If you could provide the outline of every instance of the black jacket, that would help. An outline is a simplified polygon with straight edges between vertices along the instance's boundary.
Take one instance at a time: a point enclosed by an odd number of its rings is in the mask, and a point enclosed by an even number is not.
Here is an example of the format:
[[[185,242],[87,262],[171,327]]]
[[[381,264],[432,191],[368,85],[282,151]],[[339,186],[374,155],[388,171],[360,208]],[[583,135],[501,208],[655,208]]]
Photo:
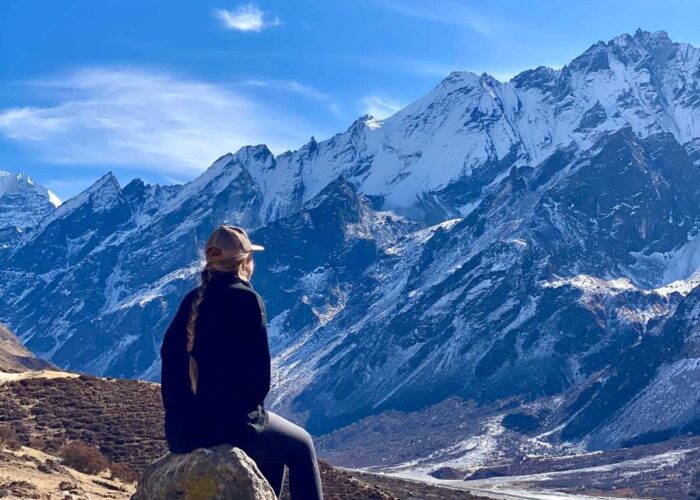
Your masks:
[[[265,309],[261,298],[251,287],[249,283],[240,279],[232,273],[214,273],[206,288],[196,324],[193,354],[199,369],[198,391],[195,396],[191,391],[189,377],[186,330],[192,303],[197,293],[197,288],[186,295],[165,334],[161,350],[162,367],[161,388],[165,410],[165,434],[171,452],[186,453],[196,448],[213,446],[224,443],[235,445],[248,433],[262,430],[268,420],[262,403],[270,390],[270,360]]]

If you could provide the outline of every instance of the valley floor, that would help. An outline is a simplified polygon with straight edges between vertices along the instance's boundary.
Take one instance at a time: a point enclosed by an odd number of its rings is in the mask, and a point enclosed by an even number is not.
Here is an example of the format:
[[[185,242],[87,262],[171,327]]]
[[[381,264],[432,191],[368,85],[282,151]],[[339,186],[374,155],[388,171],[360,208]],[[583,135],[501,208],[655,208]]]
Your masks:
[[[419,490],[426,485],[435,484],[444,492],[442,497],[434,497],[448,499],[477,498],[485,498],[497,500],[517,500],[521,499],[534,500],[609,500],[616,497],[622,497],[630,499],[641,498],[632,496],[628,494],[614,495],[602,495],[570,493],[543,489],[535,487],[525,481],[520,485],[517,478],[506,478],[511,481],[497,482],[486,481],[468,482],[458,480],[446,480],[428,479],[416,480],[402,476],[384,475],[373,473],[362,473],[361,477],[367,482],[380,484],[395,481],[400,477],[400,481],[423,485],[414,487]],[[454,490],[448,493],[444,490]]]
[[[567,457],[562,457],[558,460],[533,460],[527,465],[513,465],[509,474],[508,468],[485,470],[480,479],[467,480],[457,479],[438,479],[422,472],[405,471],[385,473],[366,473],[365,477],[376,476],[380,482],[386,478],[400,478],[448,487],[496,499],[531,499],[535,500],[566,499],[588,500],[605,498],[664,499],[696,499],[700,493],[700,439],[695,437],[673,439],[667,442],[626,449]]]

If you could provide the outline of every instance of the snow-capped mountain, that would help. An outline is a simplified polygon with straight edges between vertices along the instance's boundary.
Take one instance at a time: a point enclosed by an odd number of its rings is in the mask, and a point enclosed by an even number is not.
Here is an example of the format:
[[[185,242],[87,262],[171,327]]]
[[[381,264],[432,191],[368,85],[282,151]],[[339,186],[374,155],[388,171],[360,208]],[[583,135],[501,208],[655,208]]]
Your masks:
[[[36,225],[41,218],[54,210],[62,202],[55,194],[43,187],[34,183],[25,173],[12,174],[4,171],[0,171],[0,253],[6,250],[17,242],[25,230]]]
[[[156,379],[159,371],[158,350],[163,333],[182,296],[196,284],[204,239],[222,221],[247,226],[267,250],[259,256],[253,282],[267,301],[276,383],[269,404],[279,410],[305,419],[310,431],[321,434],[387,410],[419,410],[454,396],[485,406],[507,402],[513,406],[547,398],[549,416],[532,424],[558,438],[607,447],[677,433],[697,425],[700,412],[697,396],[696,284],[700,283],[700,48],[672,42],[665,33],[639,32],[596,44],[559,71],[541,67],[502,83],[487,75],[454,72],[427,95],[385,121],[363,116],[342,133],[275,157],[265,146],[251,146],[221,157],[203,175],[183,186],[154,186],[135,180],[122,188],[110,173],[45,217],[0,259],[0,296],[7,307],[0,315],[33,351],[64,367],[102,374]],[[654,403],[670,391],[678,397],[663,400],[679,410],[659,409]]]

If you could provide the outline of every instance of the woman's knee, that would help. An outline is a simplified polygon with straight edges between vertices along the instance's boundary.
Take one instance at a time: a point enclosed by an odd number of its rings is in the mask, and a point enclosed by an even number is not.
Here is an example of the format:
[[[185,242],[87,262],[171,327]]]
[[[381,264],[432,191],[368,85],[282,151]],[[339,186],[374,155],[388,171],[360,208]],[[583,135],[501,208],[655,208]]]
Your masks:
[[[315,451],[312,436],[307,431],[293,424],[295,428],[290,435],[291,439],[290,443],[291,447],[291,453],[297,458],[315,458]]]
[[[290,457],[294,459],[315,458],[315,451],[312,437],[305,429],[279,416],[275,416],[273,426],[280,435],[284,443],[284,447]]]

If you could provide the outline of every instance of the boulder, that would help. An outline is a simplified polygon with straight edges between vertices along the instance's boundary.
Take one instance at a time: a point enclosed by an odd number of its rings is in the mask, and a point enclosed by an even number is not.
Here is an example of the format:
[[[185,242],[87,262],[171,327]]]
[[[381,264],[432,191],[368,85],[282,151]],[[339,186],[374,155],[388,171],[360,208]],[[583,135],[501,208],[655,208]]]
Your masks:
[[[240,449],[225,445],[212,448],[196,450],[188,454],[168,454],[146,468],[139,482],[138,488],[131,500],[168,500],[172,499],[197,500],[231,499],[250,500],[277,500],[274,492],[253,461]]]

